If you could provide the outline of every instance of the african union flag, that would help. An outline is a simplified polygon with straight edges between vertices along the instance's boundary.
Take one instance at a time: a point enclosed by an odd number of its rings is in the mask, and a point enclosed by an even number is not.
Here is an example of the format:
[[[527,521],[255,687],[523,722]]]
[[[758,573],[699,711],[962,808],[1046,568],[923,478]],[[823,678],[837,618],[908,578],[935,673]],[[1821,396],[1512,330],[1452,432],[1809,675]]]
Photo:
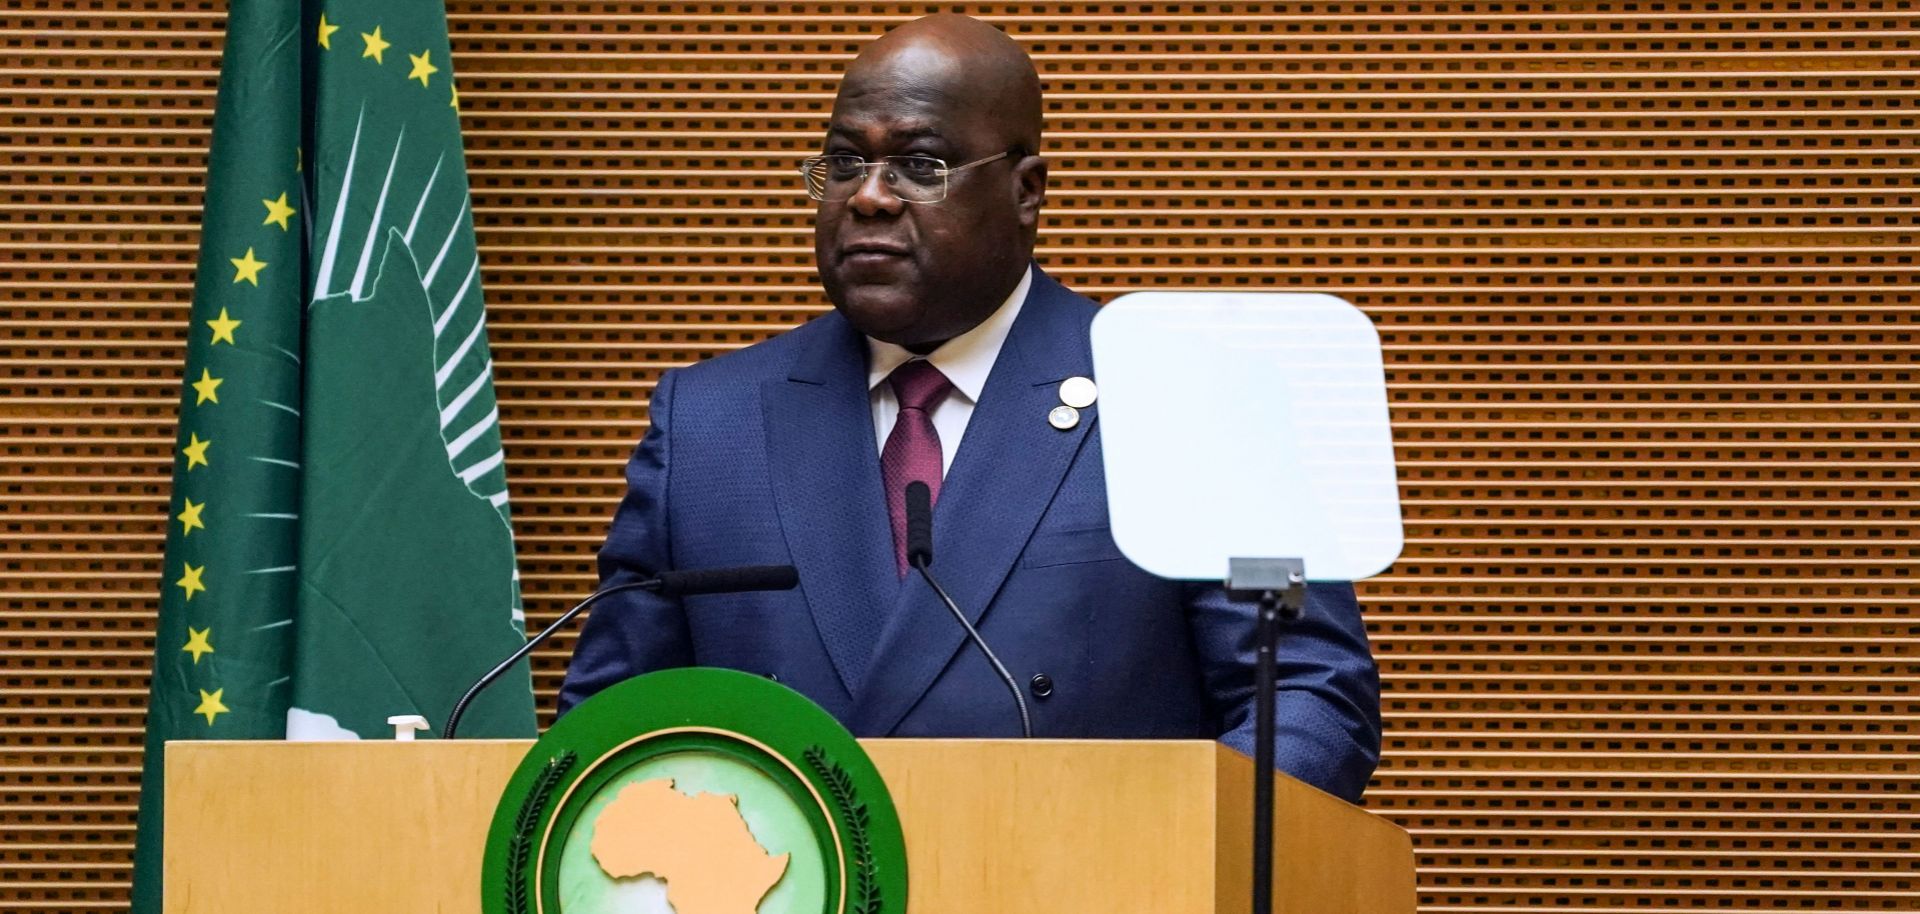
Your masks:
[[[146,744],[133,910],[159,909],[163,752],[167,739],[383,738],[391,714],[421,714],[438,728],[463,687],[524,641],[502,449],[444,10],[436,0],[232,0],[221,73],[182,397]],[[535,732],[530,685],[524,666],[471,709],[464,732],[477,736],[529,736]]]

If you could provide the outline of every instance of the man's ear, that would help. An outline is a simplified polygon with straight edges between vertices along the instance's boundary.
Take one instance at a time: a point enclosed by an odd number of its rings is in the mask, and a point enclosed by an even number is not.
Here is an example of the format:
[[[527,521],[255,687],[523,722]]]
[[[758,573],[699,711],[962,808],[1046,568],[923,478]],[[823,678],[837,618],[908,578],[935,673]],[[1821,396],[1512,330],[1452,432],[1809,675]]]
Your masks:
[[[1046,191],[1049,163],[1043,156],[1029,155],[1018,162],[1014,167],[1013,191],[1021,225],[1029,228],[1037,226]]]

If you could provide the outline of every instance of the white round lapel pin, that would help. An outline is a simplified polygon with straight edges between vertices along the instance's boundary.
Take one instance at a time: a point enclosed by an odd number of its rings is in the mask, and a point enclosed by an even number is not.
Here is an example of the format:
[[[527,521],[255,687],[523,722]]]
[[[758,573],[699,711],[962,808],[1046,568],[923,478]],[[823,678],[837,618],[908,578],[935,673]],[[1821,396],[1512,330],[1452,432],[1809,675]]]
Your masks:
[[[1055,428],[1063,431],[1073,429],[1079,423],[1079,411],[1072,406],[1062,405],[1054,408],[1048,415],[1048,421]]]
[[[1059,390],[1060,401],[1066,406],[1076,409],[1084,409],[1092,405],[1097,400],[1097,387],[1090,378],[1075,376],[1067,379],[1061,383]]]

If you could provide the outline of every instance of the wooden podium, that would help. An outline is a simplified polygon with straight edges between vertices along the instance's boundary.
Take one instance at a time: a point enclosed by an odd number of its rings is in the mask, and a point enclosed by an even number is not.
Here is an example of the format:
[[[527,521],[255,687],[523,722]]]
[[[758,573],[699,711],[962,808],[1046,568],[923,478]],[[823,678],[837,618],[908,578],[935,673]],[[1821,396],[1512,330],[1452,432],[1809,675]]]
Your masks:
[[[892,792],[905,833],[909,860],[910,914],[1194,914],[1249,911],[1252,761],[1213,742],[862,740]],[[481,856],[495,804],[529,741],[364,742],[175,742],[167,747],[164,911],[170,914],[394,912],[478,912]],[[1409,835],[1383,819],[1283,776],[1276,785],[1275,910],[1292,914],[1412,914],[1416,906],[1413,859]]]

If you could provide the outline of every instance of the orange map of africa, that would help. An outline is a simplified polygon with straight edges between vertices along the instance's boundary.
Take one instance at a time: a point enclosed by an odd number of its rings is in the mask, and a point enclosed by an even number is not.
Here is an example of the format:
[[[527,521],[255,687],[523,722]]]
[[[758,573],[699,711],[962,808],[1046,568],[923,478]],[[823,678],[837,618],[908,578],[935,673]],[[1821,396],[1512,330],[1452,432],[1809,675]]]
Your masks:
[[[616,879],[650,874],[666,882],[668,900],[678,914],[754,914],[763,897],[784,876],[789,860],[787,853],[774,857],[753,838],[739,812],[736,797],[709,792],[689,796],[674,789],[672,779],[656,779],[626,786],[596,819],[589,850],[605,874]]]

